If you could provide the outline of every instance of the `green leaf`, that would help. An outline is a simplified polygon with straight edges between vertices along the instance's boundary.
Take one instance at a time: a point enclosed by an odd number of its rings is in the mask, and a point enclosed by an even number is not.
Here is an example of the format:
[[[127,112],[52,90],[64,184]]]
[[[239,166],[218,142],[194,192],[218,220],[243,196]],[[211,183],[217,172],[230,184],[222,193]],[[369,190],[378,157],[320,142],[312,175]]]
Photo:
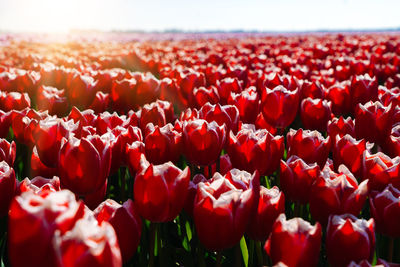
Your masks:
[[[244,235],[240,241],[240,247],[242,254],[243,259],[245,267],[248,267],[249,256],[247,246],[246,241],[244,237]]]
[[[191,241],[192,237],[192,233],[190,225],[188,221],[186,221],[185,225],[187,236],[189,241]]]

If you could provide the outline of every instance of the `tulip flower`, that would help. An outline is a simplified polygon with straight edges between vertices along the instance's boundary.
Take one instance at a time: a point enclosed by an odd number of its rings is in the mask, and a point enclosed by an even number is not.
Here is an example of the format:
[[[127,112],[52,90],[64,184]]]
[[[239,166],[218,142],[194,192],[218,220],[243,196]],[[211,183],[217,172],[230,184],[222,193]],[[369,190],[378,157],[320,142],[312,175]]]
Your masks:
[[[220,126],[215,122],[208,123],[207,121],[200,119],[189,121],[183,122],[183,135],[184,153],[189,162],[198,165],[208,165],[214,163],[219,157],[223,147],[225,145],[226,127],[224,126]]]
[[[156,165],[150,164],[147,168],[136,174],[134,185],[134,197],[135,205],[139,214],[144,218],[153,222],[165,222],[173,220],[181,211],[185,203],[190,177],[190,169],[187,167],[182,171],[170,162],[160,165]]]
[[[26,192],[14,198],[10,206],[8,232],[8,241],[9,259],[12,266],[57,266],[55,246],[53,246],[52,239],[57,229],[62,234],[72,229],[78,219],[82,218],[85,214],[85,210],[83,202],[76,202],[74,194],[67,190],[63,190],[58,192],[44,191],[39,195],[31,191]],[[22,257],[21,256],[21,251],[30,251]]]
[[[14,170],[4,161],[1,161],[0,164],[0,217],[3,217],[7,215],[10,204],[16,192],[16,186],[17,182]]]
[[[159,164],[164,163],[169,161],[173,162],[177,162],[181,154],[182,148],[182,134],[174,130],[173,126],[169,123],[162,127],[149,123],[146,128],[147,135],[144,140],[146,157],[149,161],[155,164]]]
[[[252,175],[245,171],[241,171],[233,169],[224,176],[216,172],[212,178],[205,182],[200,182],[197,186],[197,191],[194,203],[194,220],[198,236],[201,242],[208,250],[219,251],[229,248],[233,246],[240,241],[245,231],[251,215],[257,207],[259,194],[259,176],[257,172]]]
[[[379,102],[374,102],[370,101],[363,105],[359,104],[356,110],[355,125],[355,132],[358,139],[364,138],[367,141],[382,144],[390,134],[393,120],[394,118],[394,108],[391,104],[387,107],[385,107]]]
[[[273,224],[281,213],[284,213],[285,209],[285,195],[275,186],[270,189],[265,188],[264,186],[260,186],[260,193],[258,205],[256,212],[251,216],[246,232],[247,235],[253,239],[259,241],[265,241],[271,232]]]
[[[14,164],[14,163],[16,156],[16,145],[14,141],[13,140],[10,144],[6,139],[0,139],[0,162],[3,161],[7,162],[8,165],[12,167]]]
[[[336,136],[337,134],[341,138],[347,134],[348,134],[353,137],[355,137],[354,121],[353,121],[351,117],[347,117],[345,120],[342,116],[338,118],[336,118],[336,117],[329,121],[327,127],[327,132],[331,139],[332,140],[336,140]]]
[[[369,199],[372,217],[375,219],[376,225],[376,229],[378,232],[394,238],[400,237],[400,230],[398,226],[400,222],[400,190],[397,189],[390,184],[381,192],[377,191],[372,191]]]
[[[321,131],[322,132],[326,131],[328,121],[332,118],[331,107],[331,103],[327,100],[307,98],[301,102],[300,111],[300,116],[304,127],[308,129]]]
[[[400,157],[391,158],[381,152],[375,153],[377,154],[372,154],[365,150],[363,160],[363,178],[368,181],[370,191],[382,191],[387,185],[391,184],[396,188],[400,189]]]
[[[231,132],[230,132],[227,150],[233,165],[236,168],[250,172],[254,172],[256,169],[262,175],[270,174],[278,168],[279,160],[283,157],[284,143],[283,136],[277,136],[275,137],[266,130],[257,130],[253,127],[247,127],[242,129],[235,135]]]
[[[109,143],[100,138],[98,135],[78,139],[74,137],[70,137],[61,148],[58,167],[60,180],[62,185],[79,195],[85,195],[93,192],[101,188],[109,174],[111,163],[111,151]]]
[[[293,155],[285,162],[281,159],[280,170],[280,185],[287,198],[293,201],[303,204],[307,204],[310,196],[311,187],[320,175],[320,167],[315,163],[309,165],[300,158],[295,155]]]
[[[353,215],[346,214],[342,215],[334,215],[330,216],[327,228],[326,245],[328,260],[333,266],[347,266],[352,260],[357,262],[366,259],[371,261],[373,259],[375,247],[375,235],[374,231],[375,225],[373,218],[367,221],[363,219],[358,219]]]
[[[313,226],[308,222],[300,218],[294,218],[286,221],[286,215],[281,213],[272,227],[271,233],[265,244],[265,250],[270,257],[274,265],[280,262],[289,266],[317,266],[319,255],[322,234],[321,225],[317,222],[315,226]]]
[[[304,160],[305,162],[310,164],[315,162],[322,168],[325,164],[329,154],[331,141],[329,137],[325,138],[317,131],[313,131],[300,129],[296,131],[296,130],[291,129],[287,134],[288,156],[296,155]]]
[[[94,215],[100,225],[104,221],[109,222],[115,230],[117,237],[119,246],[121,250],[121,254],[123,262],[127,262],[135,253],[140,241],[141,232],[142,228],[142,221],[135,208],[132,200],[129,199],[122,204],[122,205],[111,199],[108,199],[103,202],[94,210]]]
[[[326,225],[329,216],[335,214],[340,214],[349,213],[357,216],[362,209],[366,200],[368,193],[368,181],[364,181],[359,184],[350,171],[342,164],[339,168],[339,173],[333,172],[328,166],[323,169],[320,176],[315,181],[311,188],[309,200],[311,216],[316,220],[322,223],[321,224]]]
[[[266,121],[275,127],[280,128],[284,128],[290,125],[294,120],[296,116],[298,110],[299,102],[299,93],[298,89],[291,91],[282,86],[278,86],[272,89],[266,88],[262,95],[261,102],[261,109],[264,117]]]

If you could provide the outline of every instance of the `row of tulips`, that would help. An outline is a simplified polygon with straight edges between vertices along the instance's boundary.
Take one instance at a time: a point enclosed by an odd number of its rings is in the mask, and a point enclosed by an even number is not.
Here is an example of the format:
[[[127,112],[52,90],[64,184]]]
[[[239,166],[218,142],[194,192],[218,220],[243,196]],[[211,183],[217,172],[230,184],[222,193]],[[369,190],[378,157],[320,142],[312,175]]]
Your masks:
[[[400,40],[396,35],[382,34],[368,35],[353,35],[246,37],[231,39],[163,41],[120,43],[100,42],[38,45],[34,43],[12,42],[0,49],[0,170],[1,264],[16,266],[99,266],[168,265],[201,266],[215,265],[338,266],[397,266],[394,262],[399,262],[400,188],[400,119],[399,96]]]

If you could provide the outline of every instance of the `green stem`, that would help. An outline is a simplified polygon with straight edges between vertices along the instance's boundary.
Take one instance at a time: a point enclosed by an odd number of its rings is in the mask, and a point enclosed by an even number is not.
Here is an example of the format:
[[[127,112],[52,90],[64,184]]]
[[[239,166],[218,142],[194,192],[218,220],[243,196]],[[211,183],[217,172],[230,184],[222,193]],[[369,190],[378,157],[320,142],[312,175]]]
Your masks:
[[[120,169],[120,178],[121,180],[120,195],[121,200],[123,203],[126,199],[126,181],[125,177],[126,175],[126,167],[124,167]]]
[[[235,247],[235,265],[236,267],[240,267],[242,262],[242,254],[241,249],[239,244],[238,243]]]
[[[218,251],[216,257],[216,265],[214,266],[218,267],[221,267],[222,259],[222,252],[220,251]]]
[[[263,257],[262,253],[261,242],[257,241],[255,241],[256,249],[257,259],[258,263],[257,266],[262,266],[263,264]]]
[[[271,186],[268,176],[265,176],[266,185],[269,190],[271,187]]]
[[[300,209],[301,207],[299,203],[297,202],[295,202],[294,205],[294,217],[299,217],[300,215]]]
[[[254,249],[255,245],[254,243],[255,241],[251,239],[250,238],[249,249],[249,266],[253,266],[254,264]]]
[[[149,253],[149,267],[153,267],[154,266],[155,258],[155,253],[156,237],[157,227],[155,223],[151,222],[150,225],[150,236]]]
[[[205,250],[204,252],[204,248],[200,243],[197,249],[197,255],[199,263],[199,266],[203,267],[207,266],[205,264],[204,258]]]
[[[389,237],[389,241],[388,256],[388,261],[391,262],[393,261],[393,257],[394,245],[394,239],[393,237]]]

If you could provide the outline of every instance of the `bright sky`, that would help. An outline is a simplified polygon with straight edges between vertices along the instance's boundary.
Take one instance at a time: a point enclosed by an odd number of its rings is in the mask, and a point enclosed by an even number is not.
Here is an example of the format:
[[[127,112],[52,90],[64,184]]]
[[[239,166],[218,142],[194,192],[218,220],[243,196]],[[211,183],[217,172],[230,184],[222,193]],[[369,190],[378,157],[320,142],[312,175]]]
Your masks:
[[[270,31],[297,31],[327,29],[365,29],[400,28],[400,0],[305,0],[301,1],[289,0],[200,0],[196,1],[182,0],[57,0],[0,0],[0,30],[23,32],[66,32],[71,29],[120,30],[154,30],[177,29],[192,31],[211,30],[232,30],[236,29]]]

